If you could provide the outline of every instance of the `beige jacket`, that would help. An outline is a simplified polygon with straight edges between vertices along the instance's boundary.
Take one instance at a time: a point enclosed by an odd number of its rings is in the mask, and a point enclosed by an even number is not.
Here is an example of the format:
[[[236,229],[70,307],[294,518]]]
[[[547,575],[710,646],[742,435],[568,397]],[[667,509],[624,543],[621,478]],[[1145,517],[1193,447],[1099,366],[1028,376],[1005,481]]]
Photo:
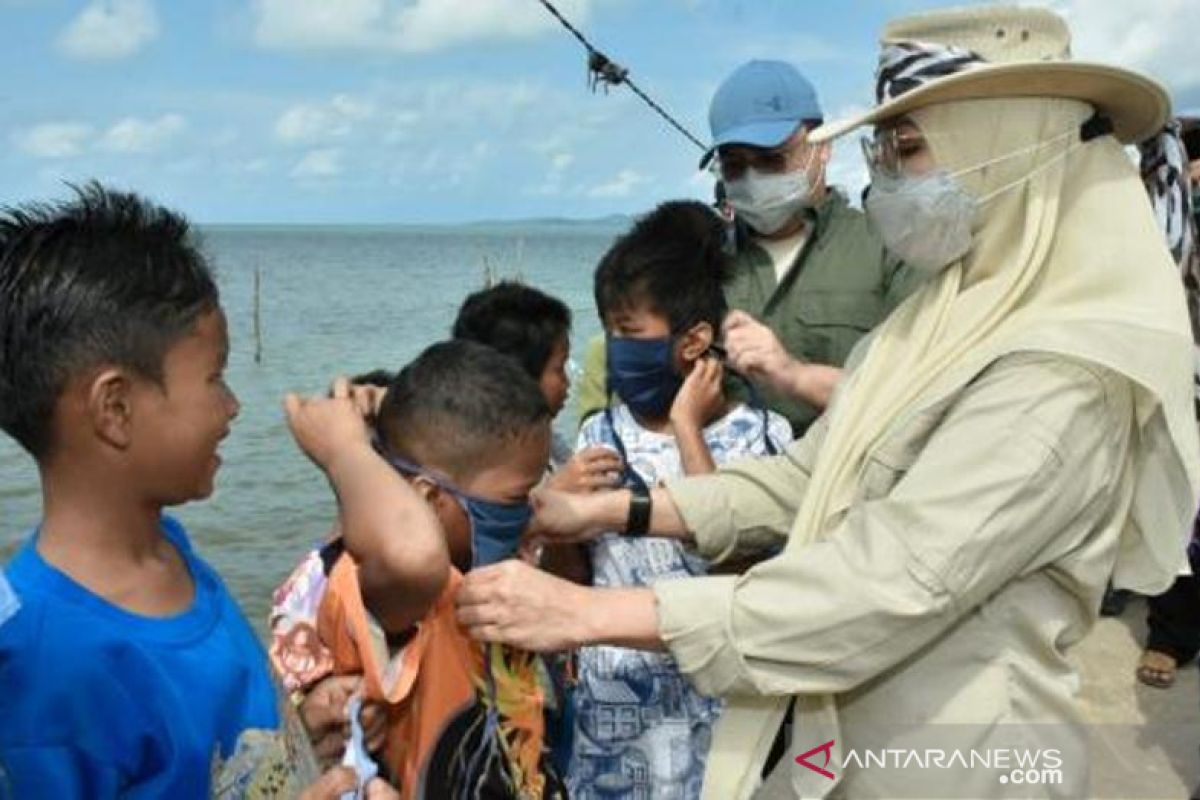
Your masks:
[[[1084,796],[1087,769],[1075,700],[1079,682],[1065,655],[1094,623],[1131,500],[1130,481],[1121,481],[1134,430],[1131,385],[1115,372],[1057,355],[1018,352],[1001,358],[953,395],[933,400],[903,421],[867,465],[856,501],[829,539],[762,562],[746,574],[662,582],[655,586],[661,632],[682,672],[703,692],[715,695],[783,695],[836,694],[841,728],[828,769],[839,776],[834,797],[938,797]],[[777,546],[788,536],[826,429],[823,418],[782,456],[734,464],[713,475],[672,481],[668,488],[704,556],[715,560]],[[929,767],[929,749],[966,751],[1054,749],[1061,764],[1060,784],[1017,789],[1008,778],[1009,756],[987,754],[999,768]],[[796,756],[821,745],[799,727],[761,796],[822,796],[835,782],[795,762]],[[925,757],[894,770],[858,765],[885,748],[923,751]],[[1034,767],[1053,768],[1055,759],[1044,753]],[[823,752],[808,760],[822,767]]]

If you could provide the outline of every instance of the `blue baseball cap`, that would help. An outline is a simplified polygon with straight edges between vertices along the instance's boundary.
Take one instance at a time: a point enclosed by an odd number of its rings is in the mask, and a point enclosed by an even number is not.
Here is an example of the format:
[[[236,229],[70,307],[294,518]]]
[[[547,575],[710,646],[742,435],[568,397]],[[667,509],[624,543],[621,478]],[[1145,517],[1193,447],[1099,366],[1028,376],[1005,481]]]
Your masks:
[[[701,160],[700,167],[705,167],[719,146],[727,144],[740,144],[768,148],[780,145],[792,135],[802,121],[823,121],[823,113],[814,87],[793,65],[782,61],[768,60],[753,60],[741,66],[725,79],[714,95],[709,108],[709,120],[712,144]]]

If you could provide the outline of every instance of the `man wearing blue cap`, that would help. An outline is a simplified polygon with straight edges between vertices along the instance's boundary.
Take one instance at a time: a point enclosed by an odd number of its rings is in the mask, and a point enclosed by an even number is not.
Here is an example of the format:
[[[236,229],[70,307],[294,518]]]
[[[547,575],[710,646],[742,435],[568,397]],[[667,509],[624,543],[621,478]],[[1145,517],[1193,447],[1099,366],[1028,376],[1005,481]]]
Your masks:
[[[725,295],[734,312],[725,323],[725,342],[732,366],[762,384],[767,404],[787,416],[799,436],[822,410],[840,370],[854,343],[886,316],[914,285],[910,273],[884,254],[883,246],[862,213],[850,207],[843,194],[826,186],[825,175],[831,152],[829,144],[809,145],[807,131],[821,124],[824,116],[814,87],[793,65],[780,61],[755,60],[738,67],[720,86],[711,101],[709,117],[713,146],[700,165],[705,166],[713,157],[737,226],[737,262]]]
[[[725,201],[733,210],[736,228],[736,262],[725,294],[732,311],[724,323],[724,342],[732,367],[760,384],[766,405],[787,417],[799,437],[823,409],[852,346],[887,315],[916,284],[911,272],[885,253],[881,242],[862,213],[850,207],[844,195],[825,185],[825,174],[831,151],[829,144],[809,145],[806,132],[822,123],[823,115],[814,87],[791,65],[781,61],[752,60],[735,70],[719,87],[710,104],[709,119],[713,144],[700,163],[702,168],[714,163]],[[579,395],[580,420],[604,406],[602,346],[591,346]]]

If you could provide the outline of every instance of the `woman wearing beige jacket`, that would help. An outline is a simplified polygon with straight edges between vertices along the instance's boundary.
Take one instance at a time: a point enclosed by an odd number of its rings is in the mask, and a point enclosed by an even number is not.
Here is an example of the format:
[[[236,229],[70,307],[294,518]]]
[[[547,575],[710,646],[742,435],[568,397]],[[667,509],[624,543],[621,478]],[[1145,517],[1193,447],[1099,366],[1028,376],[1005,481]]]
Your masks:
[[[668,649],[695,687],[728,700],[707,761],[704,797],[1088,797],[1086,744],[1074,698],[1079,684],[1065,654],[1093,625],[1106,581],[1150,594],[1168,587],[1180,567],[1200,484],[1198,436],[1191,410],[1191,337],[1179,281],[1123,144],[1155,134],[1170,113],[1164,91],[1151,80],[1124,70],[1067,60],[1070,36],[1060,17],[1037,8],[975,8],[897,20],[884,33],[875,110],[858,119],[814,132],[814,140],[834,137],[866,123],[876,127],[864,147],[873,176],[866,210],[893,252],[930,277],[858,350],[827,414],[783,455],[669,483],[642,498],[627,491],[581,496],[545,493],[536,500],[538,534],[559,541],[584,541],[606,530],[681,538],[713,561],[754,552],[776,552],[743,574],[661,582],[649,589],[611,590],[574,586],[514,562],[471,573],[460,595],[460,620],[477,638],[548,650],[598,643]]]

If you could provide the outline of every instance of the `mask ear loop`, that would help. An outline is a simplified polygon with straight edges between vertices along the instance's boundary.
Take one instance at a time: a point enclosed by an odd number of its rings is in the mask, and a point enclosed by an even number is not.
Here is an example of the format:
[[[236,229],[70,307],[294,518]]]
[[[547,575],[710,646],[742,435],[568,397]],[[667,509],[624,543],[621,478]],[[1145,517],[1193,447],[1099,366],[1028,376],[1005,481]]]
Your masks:
[[[1068,130],[1049,139],[947,174],[951,180],[1022,155],[1052,146],[1076,135],[1080,136],[1078,141],[1070,141],[1062,151],[1043,163],[1038,165],[1021,177],[987,193],[976,200],[979,205],[986,204],[1001,194],[1027,181],[1034,176],[1057,163],[1083,144],[1099,136],[1112,132],[1111,120],[1099,114],[1095,114],[1077,128]]]
[[[977,205],[986,204],[1000,195],[1026,182],[1036,175],[1063,160],[1074,150],[1083,145],[1081,140],[1069,143],[1062,151],[1041,164],[1035,167],[1023,176],[1012,181],[1005,185],[991,191],[976,200]],[[1063,134],[1064,137],[1071,134]]]

